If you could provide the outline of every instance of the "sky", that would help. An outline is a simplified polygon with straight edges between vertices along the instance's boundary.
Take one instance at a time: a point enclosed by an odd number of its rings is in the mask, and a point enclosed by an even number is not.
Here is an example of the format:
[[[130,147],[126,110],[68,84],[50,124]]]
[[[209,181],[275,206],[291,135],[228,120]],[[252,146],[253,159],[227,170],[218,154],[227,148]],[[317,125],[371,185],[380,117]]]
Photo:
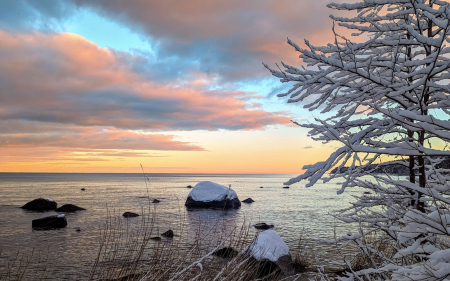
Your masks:
[[[303,109],[301,104],[288,104],[276,95],[290,89],[263,67],[263,62],[275,67],[282,61],[297,66],[303,65],[297,54],[286,42],[288,38],[302,46],[305,37],[317,46],[332,41],[330,11],[326,6],[329,0],[249,0],[243,1],[193,0],[189,1],[169,0],[71,0],[63,1],[41,0],[0,0],[0,172],[123,172],[140,173],[142,165],[147,173],[301,173],[304,165],[326,159],[334,147],[310,140],[306,130],[294,125],[291,121],[311,121],[319,114]]]

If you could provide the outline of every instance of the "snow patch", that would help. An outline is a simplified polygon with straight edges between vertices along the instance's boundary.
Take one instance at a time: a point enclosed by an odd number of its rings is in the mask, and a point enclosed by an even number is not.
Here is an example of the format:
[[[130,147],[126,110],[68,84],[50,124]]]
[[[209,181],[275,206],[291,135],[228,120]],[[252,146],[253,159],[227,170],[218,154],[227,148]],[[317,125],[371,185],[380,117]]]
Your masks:
[[[189,197],[196,201],[207,202],[216,201],[220,201],[226,199],[232,200],[238,198],[236,192],[232,189],[228,187],[209,181],[204,181],[197,183],[194,187],[190,192],[188,196]]]
[[[249,249],[251,254],[255,259],[260,260],[266,259],[275,262],[281,257],[289,254],[289,248],[278,234],[273,230],[265,230],[259,234],[257,238],[251,245]]]
[[[61,214],[57,216],[57,218],[61,218],[65,217],[65,214]]]
[[[49,198],[43,198],[46,200],[50,202],[54,202],[54,200]]]

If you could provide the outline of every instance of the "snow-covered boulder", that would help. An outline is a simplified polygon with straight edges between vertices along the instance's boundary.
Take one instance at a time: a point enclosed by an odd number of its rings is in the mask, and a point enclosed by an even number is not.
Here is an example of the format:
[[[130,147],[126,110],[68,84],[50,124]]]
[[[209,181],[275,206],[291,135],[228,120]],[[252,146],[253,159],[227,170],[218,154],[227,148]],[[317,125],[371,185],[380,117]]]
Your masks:
[[[64,214],[60,214],[62,215],[57,215],[46,217],[40,219],[32,220],[32,226],[33,228],[44,229],[50,229],[63,228],[67,226],[67,222],[66,218]]]
[[[39,198],[31,201],[22,206],[21,208],[27,210],[39,212],[54,210],[57,208],[57,203],[53,200],[49,198]]]
[[[255,241],[250,245],[249,249],[250,255],[254,258],[259,261],[269,261],[274,263],[282,270],[285,275],[290,275],[294,274],[293,262],[288,247],[280,236],[273,230],[265,230],[259,234]]]
[[[222,209],[239,208],[241,204],[235,191],[230,188],[213,182],[207,181],[203,181],[196,184],[193,188],[188,195],[185,206],[189,207],[202,208],[215,208]]]

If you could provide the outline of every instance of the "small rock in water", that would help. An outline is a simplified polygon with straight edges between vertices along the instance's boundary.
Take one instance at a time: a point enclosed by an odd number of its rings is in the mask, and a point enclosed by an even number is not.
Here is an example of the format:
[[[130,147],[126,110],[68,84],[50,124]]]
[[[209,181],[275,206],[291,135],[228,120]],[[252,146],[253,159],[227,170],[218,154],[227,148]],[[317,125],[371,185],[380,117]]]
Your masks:
[[[155,199],[151,202],[154,203],[160,203],[160,200],[156,199]]]
[[[227,247],[220,249],[213,252],[213,255],[224,258],[232,258],[236,256],[237,256],[238,252],[231,247]]]
[[[287,189],[291,188],[288,186],[283,186],[283,188]]]
[[[126,212],[122,215],[127,218],[132,217],[136,217],[140,215],[132,212]]]
[[[258,223],[253,226],[257,229],[264,230],[266,230],[274,227],[274,225],[269,225],[265,223]]]
[[[56,202],[49,198],[39,198],[31,201],[27,203],[23,206],[20,208],[27,210],[39,212],[54,210],[58,207]]]
[[[79,232],[82,230],[79,228],[77,228],[76,231]]]
[[[367,191],[362,194],[370,195],[372,193]]]
[[[85,191],[85,188],[81,188],[81,191]]]
[[[260,186],[260,188],[263,188],[263,186]]]
[[[170,238],[173,238],[174,234],[172,230],[170,228],[169,230],[163,233],[162,236]]]
[[[255,202],[252,198],[248,198],[244,200],[241,202],[247,203],[251,203]]]
[[[192,188],[192,186],[190,185],[188,185],[187,188]]]
[[[87,210],[85,209],[72,204],[66,204],[54,210],[57,212],[75,212],[79,210]]]
[[[152,237],[149,239],[159,241],[161,240],[161,237],[157,237],[159,236],[156,237]]]
[[[67,226],[67,221],[64,215],[53,215],[55,216],[44,217],[44,218],[32,220],[32,228],[41,229],[50,229],[63,228]]]

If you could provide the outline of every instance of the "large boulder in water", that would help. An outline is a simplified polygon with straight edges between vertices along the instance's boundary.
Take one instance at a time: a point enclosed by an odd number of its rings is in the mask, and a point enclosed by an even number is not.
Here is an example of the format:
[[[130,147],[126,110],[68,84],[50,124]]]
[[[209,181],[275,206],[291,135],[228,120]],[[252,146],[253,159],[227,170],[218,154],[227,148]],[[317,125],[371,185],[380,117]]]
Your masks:
[[[273,263],[280,268],[283,273],[288,276],[294,274],[294,269],[291,255],[288,247],[280,236],[273,230],[265,230],[259,234],[255,241],[250,245],[249,250],[251,256],[262,263],[260,264],[266,265],[270,265]]]
[[[87,210],[85,209],[72,204],[66,204],[54,210],[57,212],[75,212],[81,210]]]
[[[31,201],[27,203],[23,206],[20,208],[27,210],[39,212],[54,210],[57,208],[57,203],[53,200],[49,198],[39,198]]]
[[[185,203],[185,207],[202,208],[232,209],[240,208],[241,204],[235,191],[230,188],[213,182],[207,181],[203,181],[196,184],[190,192]]]
[[[67,221],[64,214],[60,214],[62,215],[57,215],[46,217],[40,219],[32,220],[32,226],[33,228],[44,229],[48,229],[63,228],[67,226]]]

